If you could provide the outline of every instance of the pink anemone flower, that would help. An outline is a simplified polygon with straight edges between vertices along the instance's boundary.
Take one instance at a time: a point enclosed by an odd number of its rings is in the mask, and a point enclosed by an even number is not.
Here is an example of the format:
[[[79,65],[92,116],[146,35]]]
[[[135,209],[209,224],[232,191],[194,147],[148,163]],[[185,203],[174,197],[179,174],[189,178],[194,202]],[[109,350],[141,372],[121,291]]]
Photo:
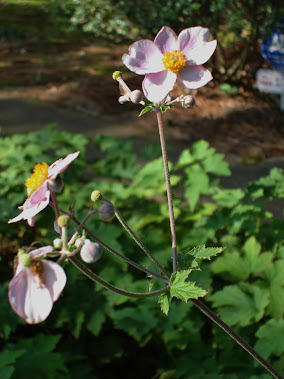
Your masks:
[[[29,324],[34,324],[42,322],[47,318],[51,311],[54,303],[59,297],[66,284],[66,275],[62,267],[58,264],[52,261],[48,261],[43,259],[38,259],[43,255],[52,253],[52,246],[46,246],[35,250],[29,253],[18,254],[19,262],[14,276],[9,285],[9,301],[12,308],[15,312]]]
[[[140,75],[145,75],[142,86],[146,98],[155,103],[161,102],[173,88],[176,80],[189,89],[196,89],[201,87],[208,83],[212,78],[211,74],[207,69],[202,66],[212,55],[216,48],[217,40],[208,41],[210,34],[209,30],[200,26],[188,28],[184,30],[177,36],[170,27],[164,26],[158,33],[154,41],[146,40],[141,40],[136,42],[129,47],[129,54],[124,54],[122,58],[123,62],[128,69]]]
[[[14,218],[9,220],[8,223],[16,222],[22,220],[27,220],[30,226],[34,226],[34,216],[44,209],[49,204],[50,198],[50,192],[58,190],[58,183],[61,190],[62,183],[57,180],[59,174],[65,171],[72,161],[78,157],[80,151],[67,155],[64,159],[60,159],[56,161],[49,167],[45,162],[35,165],[32,175],[26,181],[28,197],[22,206],[18,207],[23,211],[19,215]]]

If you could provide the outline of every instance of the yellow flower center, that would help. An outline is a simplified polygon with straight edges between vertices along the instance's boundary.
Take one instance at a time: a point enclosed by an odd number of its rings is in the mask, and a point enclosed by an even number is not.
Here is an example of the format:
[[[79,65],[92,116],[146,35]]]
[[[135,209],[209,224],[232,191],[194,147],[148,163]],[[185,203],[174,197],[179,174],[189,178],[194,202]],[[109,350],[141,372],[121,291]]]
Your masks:
[[[44,161],[43,163],[39,163],[34,166],[33,173],[26,181],[25,186],[26,184],[28,196],[30,196],[34,190],[35,190],[41,186],[47,178],[48,176],[48,172],[49,166]]]
[[[171,71],[176,74],[182,69],[183,69],[186,63],[186,58],[184,54],[179,50],[175,50],[171,51],[166,51],[163,55],[162,61],[164,65],[165,69]]]
[[[44,282],[43,277],[44,267],[41,261],[39,260],[33,260],[29,267],[29,268],[32,272],[34,275],[38,276],[39,282],[39,287],[43,287],[42,286]]]

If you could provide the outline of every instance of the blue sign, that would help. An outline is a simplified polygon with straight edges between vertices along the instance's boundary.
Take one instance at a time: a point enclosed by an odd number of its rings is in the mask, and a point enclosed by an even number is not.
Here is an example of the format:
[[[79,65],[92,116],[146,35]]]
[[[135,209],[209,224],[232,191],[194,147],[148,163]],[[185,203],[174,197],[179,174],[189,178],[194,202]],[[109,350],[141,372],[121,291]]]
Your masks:
[[[261,53],[264,59],[270,63],[272,70],[280,71],[284,71],[284,18],[281,18],[276,24],[274,29],[269,37],[262,43],[261,48]]]

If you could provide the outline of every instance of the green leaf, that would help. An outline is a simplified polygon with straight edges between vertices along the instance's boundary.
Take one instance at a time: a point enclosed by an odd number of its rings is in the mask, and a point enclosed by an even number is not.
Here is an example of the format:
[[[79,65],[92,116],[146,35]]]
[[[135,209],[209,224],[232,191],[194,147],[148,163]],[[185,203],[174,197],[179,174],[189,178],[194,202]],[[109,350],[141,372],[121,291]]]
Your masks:
[[[224,160],[224,154],[218,153],[213,154],[215,155],[210,156],[203,160],[202,164],[206,172],[211,173],[215,175],[226,176],[230,176],[231,174],[228,163]]]
[[[153,107],[151,106],[147,106],[140,112],[141,113],[137,116],[140,117],[145,114],[149,112],[152,112],[153,111]]]
[[[213,301],[214,307],[218,307],[218,313],[223,320],[230,325],[239,325],[243,327],[258,321],[264,316],[265,309],[269,303],[269,293],[266,289],[260,288],[255,285],[246,285],[242,284],[243,289],[235,285],[227,286],[209,297]]]
[[[220,253],[226,248],[220,247],[206,247],[205,245],[201,245],[194,248],[189,251],[185,251],[179,254],[178,257],[178,264],[180,269],[197,269],[199,265],[198,262],[200,260],[210,260],[212,256],[213,257],[218,256],[216,255]]]
[[[168,315],[170,304],[169,293],[167,292],[165,292],[160,295],[158,303],[159,303],[161,307],[161,310],[164,314]]]
[[[282,356],[284,349],[284,319],[279,320],[271,319],[263,325],[257,330],[256,335],[259,339],[255,344],[255,348],[263,357],[267,359],[270,355],[274,354],[277,356]]]
[[[214,196],[213,194],[213,198],[220,206],[225,207],[231,208],[238,204],[240,201],[244,196],[244,192],[240,189],[218,189],[218,191]]]
[[[193,211],[199,199],[201,194],[206,194],[209,188],[209,184],[210,182],[209,177],[204,170],[199,164],[195,164],[185,169],[185,184],[186,188],[185,190],[185,194],[188,199],[191,211]]]
[[[172,300],[173,297],[178,297],[176,298],[183,300],[181,301],[187,302],[189,298],[197,299],[198,297],[202,297],[206,295],[206,291],[196,286],[195,287],[195,282],[186,282],[186,280],[192,270],[188,268],[188,270],[179,271],[174,273],[171,277],[170,284],[170,299]]]

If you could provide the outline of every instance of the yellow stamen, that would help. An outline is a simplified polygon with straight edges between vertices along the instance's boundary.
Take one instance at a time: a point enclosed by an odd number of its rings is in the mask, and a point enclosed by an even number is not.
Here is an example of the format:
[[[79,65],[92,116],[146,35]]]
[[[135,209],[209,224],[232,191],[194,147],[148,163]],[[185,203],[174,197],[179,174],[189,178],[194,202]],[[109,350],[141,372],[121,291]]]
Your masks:
[[[43,278],[44,267],[41,261],[39,260],[33,260],[29,267],[29,268],[33,273],[33,274],[38,276],[39,280],[39,283],[40,287],[41,287],[44,281]]]
[[[174,50],[172,51],[166,51],[163,56],[162,61],[164,65],[164,66],[167,70],[171,71],[176,74],[182,69],[183,69],[186,63],[186,58],[184,54],[179,50]]]
[[[25,186],[26,184],[28,196],[30,196],[34,190],[35,190],[41,186],[47,178],[48,174],[48,170],[49,166],[48,167],[47,163],[43,162],[44,163],[39,163],[34,166],[33,173],[26,181]]]

